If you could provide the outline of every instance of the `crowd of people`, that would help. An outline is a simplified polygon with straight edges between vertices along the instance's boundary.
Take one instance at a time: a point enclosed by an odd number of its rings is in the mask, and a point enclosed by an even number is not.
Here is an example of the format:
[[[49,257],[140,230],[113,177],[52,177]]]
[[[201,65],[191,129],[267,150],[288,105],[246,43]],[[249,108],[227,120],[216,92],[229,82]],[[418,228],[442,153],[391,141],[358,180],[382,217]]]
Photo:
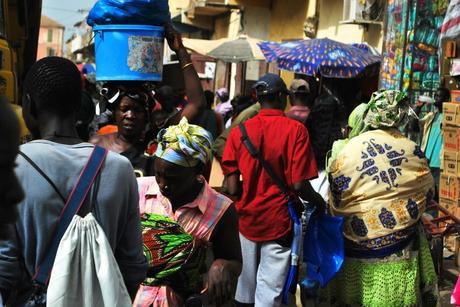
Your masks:
[[[344,109],[336,99],[314,99],[308,81],[295,79],[289,89],[278,75],[266,74],[255,83],[252,95],[230,98],[227,89],[219,89],[216,94],[202,89],[201,83],[178,33],[167,26],[166,37],[170,48],[177,54],[185,82],[184,96],[167,85],[155,90],[150,84],[134,82],[108,82],[101,87],[101,96],[111,120],[103,122],[93,109],[82,113],[82,76],[73,62],[51,56],[35,63],[27,74],[24,85],[23,116],[34,140],[19,147],[19,126],[6,101],[0,101],[1,164],[0,265],[0,300],[10,306],[43,306],[46,302],[46,284],[37,283],[36,275],[42,264],[68,201],[96,146],[107,149],[105,159],[77,214],[83,217],[90,212],[103,230],[114,256],[133,306],[198,306],[235,304],[239,306],[280,306],[292,259],[291,248],[294,232],[292,212],[300,217],[306,202],[316,207],[316,215],[329,214],[344,217],[345,260],[339,273],[318,295],[318,300],[332,306],[435,306],[438,298],[436,276],[427,240],[419,221],[427,205],[437,195],[433,178],[439,170],[439,113],[448,96],[443,88],[438,91],[435,112],[420,120],[413,116],[406,94],[396,91],[377,91],[368,102],[358,105],[349,116],[347,127],[342,126]],[[221,164],[225,179],[222,190],[216,191],[208,183],[213,157]],[[430,125],[424,129],[424,143],[421,147],[401,133],[402,127],[424,125]],[[114,125],[113,129],[101,133],[102,123]],[[92,113],[97,125],[86,119]],[[288,100],[293,107],[285,114]],[[37,302],[37,293],[43,293],[41,302]],[[215,95],[219,103],[213,110]]]

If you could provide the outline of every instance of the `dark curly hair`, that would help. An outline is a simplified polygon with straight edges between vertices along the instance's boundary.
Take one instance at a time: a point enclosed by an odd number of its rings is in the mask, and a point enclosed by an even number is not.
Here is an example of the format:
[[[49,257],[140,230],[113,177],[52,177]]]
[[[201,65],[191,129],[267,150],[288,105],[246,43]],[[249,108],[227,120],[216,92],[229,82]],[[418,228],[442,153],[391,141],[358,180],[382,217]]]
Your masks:
[[[75,64],[69,60],[59,57],[47,57],[38,61],[31,67],[26,76],[24,83],[24,94],[37,104],[38,110],[44,110],[61,115],[68,115],[69,112],[77,112],[80,106],[81,100],[81,76],[79,71]]]
[[[339,119],[344,110],[335,99],[326,99],[319,102],[317,101],[313,107],[307,121],[306,125],[309,131],[310,141],[314,151],[317,166],[319,170],[324,170],[328,152],[331,150],[334,142],[342,137],[340,121]]]

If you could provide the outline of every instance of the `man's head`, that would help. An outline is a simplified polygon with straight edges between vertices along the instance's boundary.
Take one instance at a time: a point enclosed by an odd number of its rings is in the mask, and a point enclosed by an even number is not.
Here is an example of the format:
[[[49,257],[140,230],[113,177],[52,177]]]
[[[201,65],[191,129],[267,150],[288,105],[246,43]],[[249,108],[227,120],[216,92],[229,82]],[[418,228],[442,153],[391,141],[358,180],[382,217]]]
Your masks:
[[[160,104],[163,110],[169,113],[173,112],[176,107],[178,106],[181,101],[181,97],[180,96],[171,86],[166,85],[161,87],[155,92],[155,98]]]
[[[21,201],[24,196],[23,191],[15,174],[14,170],[16,157],[19,149],[19,137],[20,131],[18,119],[5,98],[1,96],[0,101],[0,240],[5,238],[4,224],[14,223],[17,215],[16,210],[16,205]]]
[[[81,80],[80,73],[74,63],[69,60],[58,57],[46,57],[35,63],[28,72],[25,79],[24,84],[23,113],[26,124],[35,137],[39,137],[38,132],[40,123],[38,121],[39,117],[58,117],[62,119],[75,120],[75,115],[80,106],[81,100]]]
[[[436,91],[434,98],[435,102],[435,106],[442,112],[442,106],[444,102],[449,102],[450,100],[450,92],[447,88],[441,87],[439,87]]]
[[[227,102],[229,99],[229,94],[227,89],[225,88],[221,88],[217,90],[216,93],[217,96],[221,103],[222,102]]]
[[[214,98],[215,96],[213,92],[205,89],[204,94],[206,101],[208,110],[209,109],[211,109],[214,102]]]
[[[291,93],[290,97],[290,101],[293,106],[309,106],[310,102],[310,88],[308,82],[302,79],[294,79],[292,83],[291,82],[290,91]]]
[[[254,103],[251,96],[245,95],[236,95],[231,101],[233,113],[233,116],[237,116],[239,114],[244,110],[249,107]]]
[[[287,95],[289,95],[285,82],[277,75],[269,73],[260,78],[253,87],[256,91],[257,99],[261,104],[263,108],[268,108],[284,110],[286,106],[287,99]]]

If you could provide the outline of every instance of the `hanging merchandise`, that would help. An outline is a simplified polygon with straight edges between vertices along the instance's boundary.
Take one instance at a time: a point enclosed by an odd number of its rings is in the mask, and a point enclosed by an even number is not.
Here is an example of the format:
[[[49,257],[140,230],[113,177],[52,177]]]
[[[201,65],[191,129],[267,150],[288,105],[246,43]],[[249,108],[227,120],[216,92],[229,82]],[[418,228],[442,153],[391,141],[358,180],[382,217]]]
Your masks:
[[[384,40],[384,58],[390,58],[383,62],[380,75],[382,88],[406,91],[413,104],[418,96],[425,93],[433,96],[440,83],[438,49],[440,38],[439,33],[447,6],[448,1],[444,0],[389,0],[387,11],[388,21],[386,25],[386,34]],[[460,3],[460,0],[452,0],[451,3],[456,2]],[[401,17],[395,17],[400,13]]]
[[[460,59],[456,58],[457,59],[453,59],[451,63],[450,75],[453,76],[460,76]]]
[[[171,21],[171,19],[168,2],[167,0],[99,0],[94,6],[88,15],[87,22],[89,26],[113,24],[126,24],[149,25],[162,26]]]
[[[448,7],[441,29],[441,37],[440,41],[451,39],[455,39],[460,37],[460,0],[451,0]]]

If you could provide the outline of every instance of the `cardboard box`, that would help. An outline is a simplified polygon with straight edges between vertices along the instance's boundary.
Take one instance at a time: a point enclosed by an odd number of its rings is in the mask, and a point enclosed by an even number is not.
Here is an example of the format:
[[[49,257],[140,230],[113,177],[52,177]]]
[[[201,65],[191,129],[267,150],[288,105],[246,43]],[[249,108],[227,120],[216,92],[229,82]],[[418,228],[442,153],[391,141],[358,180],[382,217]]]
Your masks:
[[[460,153],[457,151],[446,151],[448,150],[444,151],[443,160],[443,166],[442,168],[444,173],[450,175],[458,177],[460,177],[460,164],[459,157]]]
[[[446,200],[451,200],[457,202],[460,200],[460,178],[444,173],[442,173],[440,177],[439,192],[439,196],[440,200],[442,198]]]
[[[446,209],[448,212],[456,217],[460,217],[460,202],[459,200],[455,201],[443,198],[440,198],[439,201],[439,205]]]
[[[456,103],[443,103],[443,127],[450,126],[454,126],[459,127],[460,125],[460,104]]]
[[[458,127],[454,127],[444,126],[443,124],[443,147],[445,151],[460,151],[460,128]]]

